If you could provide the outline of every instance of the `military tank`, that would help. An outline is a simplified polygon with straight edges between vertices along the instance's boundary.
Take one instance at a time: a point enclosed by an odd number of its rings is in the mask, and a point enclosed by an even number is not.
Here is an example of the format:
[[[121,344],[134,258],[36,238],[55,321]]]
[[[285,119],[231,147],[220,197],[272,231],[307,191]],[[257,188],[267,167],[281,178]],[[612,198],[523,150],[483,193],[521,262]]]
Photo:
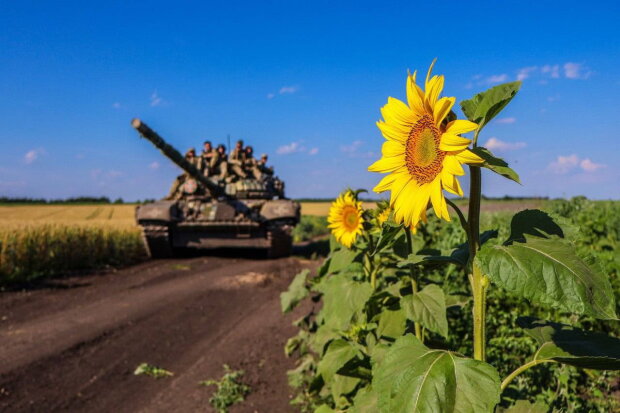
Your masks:
[[[291,231],[300,220],[300,204],[284,196],[283,183],[271,175],[262,180],[252,179],[241,179],[231,183],[220,182],[205,176],[173,147],[139,119],[133,119],[131,124],[141,136],[149,141],[174,163],[186,172],[191,179],[186,180],[182,187],[182,194],[179,199],[171,200],[166,199],[138,206],[135,213],[137,223],[142,229],[144,243],[151,258],[165,258],[174,256],[175,252],[184,248],[204,249],[225,248],[255,248],[264,249],[270,258],[290,256],[292,245]]]

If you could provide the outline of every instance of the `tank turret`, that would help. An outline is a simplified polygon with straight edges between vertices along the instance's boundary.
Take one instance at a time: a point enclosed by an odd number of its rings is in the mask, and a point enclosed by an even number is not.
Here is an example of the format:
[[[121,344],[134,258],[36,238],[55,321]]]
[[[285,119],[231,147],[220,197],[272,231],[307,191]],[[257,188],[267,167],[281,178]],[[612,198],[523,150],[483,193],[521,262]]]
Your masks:
[[[213,198],[215,198],[226,195],[223,188],[216,184],[206,177],[193,165],[184,158],[174,147],[170,145],[154,131],[138,118],[134,118],[131,123],[133,128],[134,128],[139,132],[142,137],[148,140],[161,151],[164,156],[165,156],[182,169],[191,177],[202,184],[209,192]]]

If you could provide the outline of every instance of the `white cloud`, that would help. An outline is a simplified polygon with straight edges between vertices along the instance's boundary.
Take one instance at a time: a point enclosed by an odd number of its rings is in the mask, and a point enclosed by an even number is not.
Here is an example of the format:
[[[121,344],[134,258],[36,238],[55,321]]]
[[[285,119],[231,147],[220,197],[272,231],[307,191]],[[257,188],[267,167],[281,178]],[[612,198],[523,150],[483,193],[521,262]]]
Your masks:
[[[155,91],[151,94],[150,101],[150,106],[154,107],[157,106],[161,105],[163,103],[163,99],[159,96],[157,91]]]
[[[509,151],[513,150],[522,149],[528,145],[524,142],[506,142],[499,139],[495,137],[490,137],[487,141],[484,146],[490,150],[503,151]]]
[[[563,65],[564,70],[564,74],[566,78],[571,79],[588,79],[592,72],[588,70],[583,64],[579,63],[568,62]]]
[[[119,102],[114,102],[112,105],[113,108],[116,109],[121,109],[122,107],[121,103]]]
[[[541,67],[541,73],[545,74],[551,77],[552,78],[558,78],[560,77],[559,70],[559,65],[555,64],[557,65],[545,65]]]
[[[159,162],[155,161],[150,164],[149,163],[149,168],[154,170],[159,169],[161,165],[160,164]]]
[[[276,149],[276,153],[282,155],[286,155],[294,153],[301,152],[305,151],[305,147],[302,146],[301,141],[297,141],[289,144],[283,145],[279,147]]]
[[[274,93],[270,93],[268,94],[267,95],[267,99],[272,99],[276,96],[275,95]]]
[[[485,79],[485,82],[491,84],[504,82],[508,79],[508,75],[506,74],[501,74],[499,75],[493,75]]]
[[[579,168],[585,172],[593,172],[606,167],[606,165],[593,162],[588,158],[581,159],[575,154],[565,156],[558,156],[557,159],[549,164],[548,169],[555,174],[566,174],[577,168]]]
[[[283,94],[291,94],[296,93],[299,89],[299,87],[297,86],[285,86],[281,87],[278,93],[282,95]]]
[[[531,67],[526,67],[519,69],[517,76],[517,80],[521,81],[527,79],[530,75],[530,73],[534,72],[537,68],[537,66],[529,66]]]
[[[516,122],[516,118],[514,117],[507,117],[505,118],[500,118],[495,120],[496,123],[503,124],[511,124]]]
[[[41,148],[37,148],[39,149],[33,149],[27,152],[24,156],[24,162],[27,164],[31,164],[35,162],[39,157],[45,153],[45,150]]]
[[[363,143],[361,140],[355,140],[357,141],[353,141],[350,145],[341,145],[340,148],[341,152],[347,153],[351,154],[356,152],[358,149]]]
[[[599,169],[606,167],[607,166],[603,164],[599,164],[592,162],[589,158],[585,158],[580,162],[580,166],[584,171],[589,172],[593,172]]]
[[[315,147],[313,148],[311,148],[308,153],[310,155],[314,155],[318,154],[319,150],[319,148]]]

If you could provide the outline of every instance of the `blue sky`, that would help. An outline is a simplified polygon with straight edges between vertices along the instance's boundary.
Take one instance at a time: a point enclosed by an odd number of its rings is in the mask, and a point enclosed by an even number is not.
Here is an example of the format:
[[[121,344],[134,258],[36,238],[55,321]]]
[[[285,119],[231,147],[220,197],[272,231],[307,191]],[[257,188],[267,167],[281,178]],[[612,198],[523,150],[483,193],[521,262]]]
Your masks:
[[[0,9],[0,195],[54,198],[83,195],[122,197],[128,200],[163,197],[179,170],[129,128],[131,118],[140,117],[181,151],[206,139],[225,143],[227,134],[253,145],[257,153],[268,152],[278,175],[286,181],[289,197],[332,197],[347,186],[371,189],[381,177],[365,169],[379,157],[383,139],[375,125],[388,96],[404,99],[407,69],[425,71],[433,58],[438,57],[435,73],[447,76],[444,94],[462,100],[495,84],[522,78],[523,89],[503,114],[484,131],[480,141],[508,160],[522,177],[523,186],[486,174],[483,191],[489,196],[526,195],[558,197],[584,194],[593,198],[620,198],[620,164],[617,160],[620,125],[617,97],[620,93],[620,35],[617,29],[620,5],[617,1],[473,2],[295,2],[119,2],[1,2]]]

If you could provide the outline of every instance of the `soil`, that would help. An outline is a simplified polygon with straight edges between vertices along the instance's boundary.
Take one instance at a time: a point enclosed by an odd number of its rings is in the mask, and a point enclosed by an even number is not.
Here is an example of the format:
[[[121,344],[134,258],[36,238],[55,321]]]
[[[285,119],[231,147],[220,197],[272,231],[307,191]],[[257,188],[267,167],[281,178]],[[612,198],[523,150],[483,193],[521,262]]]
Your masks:
[[[242,381],[251,387],[251,392],[244,402],[231,408],[231,412],[283,412],[296,411],[289,404],[291,390],[287,384],[286,371],[293,367],[293,360],[285,358],[283,348],[286,340],[297,332],[291,324],[298,314],[283,316],[280,311],[279,294],[287,288],[294,275],[303,268],[315,269],[318,262],[294,258],[273,260],[229,257],[203,256],[168,260],[152,261],[112,273],[66,278],[36,289],[0,293],[0,411],[15,412],[177,412],[214,411],[208,402],[214,387],[199,386],[200,381],[213,378],[218,379],[224,374],[223,364],[246,371]],[[172,377],[157,379],[132,373],[143,361],[175,373]]]

